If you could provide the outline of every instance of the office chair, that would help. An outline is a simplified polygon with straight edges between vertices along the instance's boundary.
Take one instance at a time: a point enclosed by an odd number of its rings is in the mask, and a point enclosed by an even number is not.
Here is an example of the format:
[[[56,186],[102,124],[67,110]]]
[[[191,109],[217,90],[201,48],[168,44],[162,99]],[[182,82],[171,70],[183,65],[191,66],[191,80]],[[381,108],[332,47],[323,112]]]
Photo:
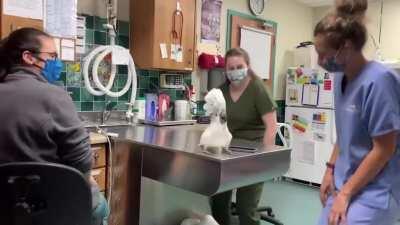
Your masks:
[[[257,208],[257,210],[260,214],[260,219],[274,225],[282,225],[284,224],[277,219],[276,219],[272,209],[271,207],[261,207]],[[235,201],[234,203],[233,201],[231,204],[231,212],[233,216],[238,216],[238,214]]]
[[[291,140],[293,136],[292,129],[289,124],[283,123],[277,123],[277,127],[276,142],[277,145],[280,145],[289,149],[292,149],[292,142]],[[265,221],[274,225],[283,225],[283,223],[277,219],[276,219],[272,209],[271,207],[260,207],[256,209],[260,214],[261,220]],[[236,216],[238,215],[237,210],[236,203],[232,201],[231,205],[231,209],[232,215]],[[285,137],[284,133],[286,128],[287,135]]]
[[[10,225],[91,225],[91,191],[88,183],[80,172],[75,169],[63,165],[47,163],[20,162],[18,163],[9,163],[0,165],[0,223]]]

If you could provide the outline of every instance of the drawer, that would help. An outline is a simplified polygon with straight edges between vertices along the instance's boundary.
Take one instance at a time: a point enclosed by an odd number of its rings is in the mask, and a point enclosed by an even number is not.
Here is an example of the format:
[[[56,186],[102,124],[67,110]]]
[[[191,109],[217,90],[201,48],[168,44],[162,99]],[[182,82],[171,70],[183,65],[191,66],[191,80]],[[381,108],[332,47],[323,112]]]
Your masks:
[[[98,145],[92,145],[91,148],[93,152],[93,168],[105,167],[106,165],[106,147],[104,144],[100,144]]]
[[[91,172],[91,174],[96,182],[97,182],[100,191],[105,191],[106,189],[106,169],[105,167],[103,168],[93,169]]]

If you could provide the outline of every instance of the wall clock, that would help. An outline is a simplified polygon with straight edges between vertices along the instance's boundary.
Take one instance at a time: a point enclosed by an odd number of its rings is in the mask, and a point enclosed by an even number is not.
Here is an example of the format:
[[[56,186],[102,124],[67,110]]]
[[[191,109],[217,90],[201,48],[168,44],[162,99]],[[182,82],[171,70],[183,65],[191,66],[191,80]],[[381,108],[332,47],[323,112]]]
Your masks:
[[[266,2],[266,0],[249,0],[249,6],[251,11],[254,15],[258,16],[262,14],[265,8]]]

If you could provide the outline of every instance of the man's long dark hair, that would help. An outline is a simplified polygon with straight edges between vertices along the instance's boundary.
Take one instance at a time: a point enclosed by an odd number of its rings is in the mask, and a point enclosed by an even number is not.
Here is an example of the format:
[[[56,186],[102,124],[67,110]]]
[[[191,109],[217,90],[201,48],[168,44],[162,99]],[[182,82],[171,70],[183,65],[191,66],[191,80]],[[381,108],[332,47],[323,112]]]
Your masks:
[[[22,59],[22,55],[24,51],[29,51],[33,53],[39,53],[41,48],[41,44],[40,37],[51,37],[50,35],[40,30],[33,28],[22,28],[13,32],[5,39],[1,40],[0,45],[0,82],[2,82],[9,72],[12,67],[23,63]]]

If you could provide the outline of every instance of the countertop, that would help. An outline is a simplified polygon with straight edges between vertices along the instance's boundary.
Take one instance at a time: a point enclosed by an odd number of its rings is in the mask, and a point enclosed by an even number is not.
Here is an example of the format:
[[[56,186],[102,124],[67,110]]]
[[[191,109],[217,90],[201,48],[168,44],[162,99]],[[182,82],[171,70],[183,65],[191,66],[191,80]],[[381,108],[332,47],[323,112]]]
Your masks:
[[[90,139],[90,144],[104,144],[108,142],[107,139],[107,137],[101,134],[93,132],[91,132],[89,133]]]
[[[132,126],[124,126],[103,128],[106,132],[117,133],[118,137],[113,139],[124,141],[128,141],[148,147],[152,147],[182,153],[219,161],[230,160],[243,157],[255,157],[261,154],[272,153],[272,152],[290,150],[280,146],[276,146],[269,148],[259,146],[258,151],[251,153],[235,152],[231,154],[225,154],[217,155],[205,152],[199,145],[201,135],[207,126],[198,124],[194,125],[166,126],[162,127],[141,124],[137,124]],[[100,140],[97,134],[92,136]],[[240,143],[242,140],[235,140],[236,143]]]
[[[113,133],[112,139],[116,142],[115,149],[124,148],[124,152],[128,149],[132,152],[138,152],[140,157],[141,175],[148,178],[193,192],[208,196],[231,189],[265,181],[282,175],[287,172],[289,166],[291,150],[281,146],[277,146],[266,148],[257,144],[257,151],[252,153],[238,152],[218,154],[220,155],[205,152],[199,145],[201,135],[206,128],[206,125],[188,125],[159,127],[148,125],[136,124],[134,125],[103,128],[103,132]],[[251,143],[243,141],[242,147]],[[241,140],[234,140],[236,144],[240,144]],[[128,148],[122,146],[129,146]]]

